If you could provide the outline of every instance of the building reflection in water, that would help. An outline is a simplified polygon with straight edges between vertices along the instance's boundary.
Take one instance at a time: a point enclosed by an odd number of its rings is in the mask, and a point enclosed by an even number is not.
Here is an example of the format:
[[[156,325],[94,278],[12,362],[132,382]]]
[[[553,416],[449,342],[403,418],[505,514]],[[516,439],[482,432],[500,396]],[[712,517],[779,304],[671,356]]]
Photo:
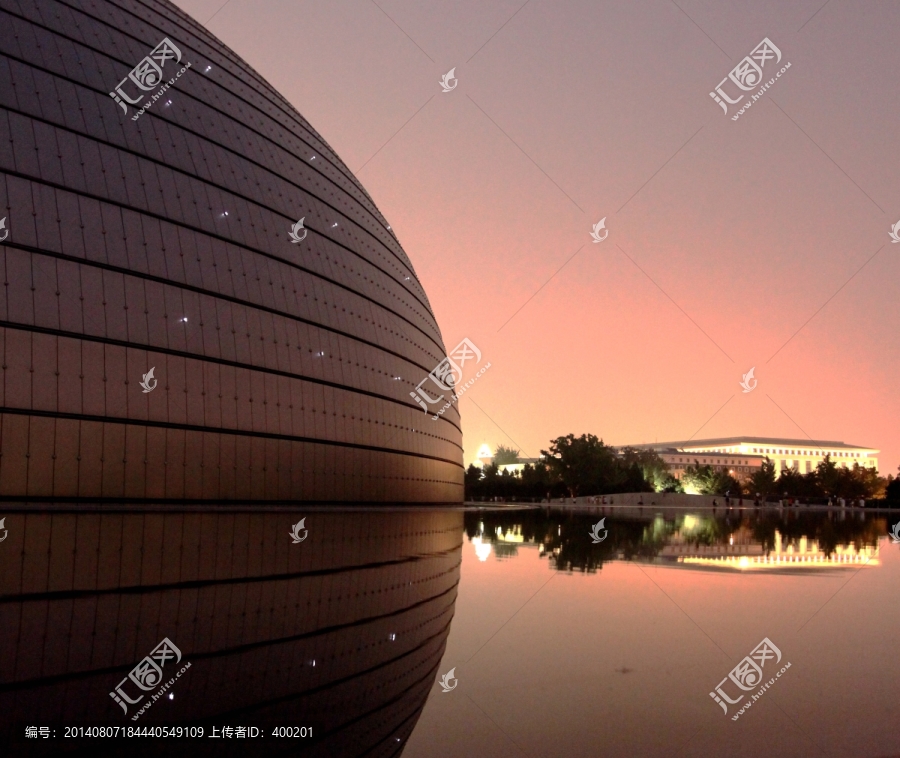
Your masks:
[[[887,535],[887,520],[882,516],[861,512],[786,512],[731,509],[690,513],[678,509],[634,508],[609,509],[593,508],[573,510],[538,508],[509,511],[477,511],[466,513],[466,530],[480,561],[493,554],[498,560],[516,556],[520,548],[534,548],[557,570],[593,573],[609,560],[642,560],[684,568],[750,571],[783,571],[833,569],[879,565],[878,539]],[[597,544],[592,541],[590,527],[602,517],[609,536]]]
[[[675,561],[688,567],[693,566],[712,568],[749,570],[772,569],[816,569],[878,564],[877,534],[870,534],[874,521],[868,521],[869,528],[855,529],[845,537],[853,542],[834,544],[827,548],[816,535],[816,529],[809,536],[805,533],[793,535],[783,533],[778,527],[774,527],[769,544],[753,525],[742,523],[727,535],[727,541],[702,544],[693,540],[693,535],[704,528],[702,518],[687,515],[658,555],[662,559]],[[860,525],[856,520],[850,524]]]
[[[0,546],[0,745],[1,755],[48,755],[77,748],[75,740],[24,740],[24,725],[112,725],[116,726],[203,725],[207,739],[199,740],[91,740],[83,754],[202,755],[286,754],[399,756],[433,685],[450,628],[458,586],[463,518],[460,511],[244,512],[233,510],[19,510],[4,508],[8,537]],[[192,666],[135,722],[130,719],[144,703],[129,704],[127,717],[109,694],[166,637]],[[213,725],[269,727],[255,743],[209,738]],[[313,726],[313,739],[276,739],[269,735],[273,726]],[[304,515],[309,538],[293,543],[291,525]],[[130,682],[122,688],[134,700],[141,691]],[[176,671],[175,663],[165,662],[163,682]]]

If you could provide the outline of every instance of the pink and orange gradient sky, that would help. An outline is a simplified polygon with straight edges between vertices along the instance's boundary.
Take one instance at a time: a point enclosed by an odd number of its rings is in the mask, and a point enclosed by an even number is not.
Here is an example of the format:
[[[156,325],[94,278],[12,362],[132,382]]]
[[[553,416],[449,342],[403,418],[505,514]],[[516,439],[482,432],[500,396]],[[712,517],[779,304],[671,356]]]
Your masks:
[[[430,297],[448,349],[468,336],[492,367],[461,400],[466,464],[482,442],[510,444],[532,457],[559,434],[592,432],[612,444],[741,435],[840,440],[881,449],[880,470],[896,474],[900,456],[900,349],[900,248],[888,235],[900,216],[900,154],[897,150],[900,3],[708,3],[664,0],[642,4],[505,0],[418,3],[411,0],[266,0],[178,0],[181,6],[237,52],[291,101],[356,173],[397,233]],[[792,66],[737,122],[729,119],[707,94],[766,36]],[[590,227],[605,216],[610,235],[594,245]],[[459,86],[443,94],[438,80],[454,66]],[[759,384],[745,395],[738,382],[753,365]]]

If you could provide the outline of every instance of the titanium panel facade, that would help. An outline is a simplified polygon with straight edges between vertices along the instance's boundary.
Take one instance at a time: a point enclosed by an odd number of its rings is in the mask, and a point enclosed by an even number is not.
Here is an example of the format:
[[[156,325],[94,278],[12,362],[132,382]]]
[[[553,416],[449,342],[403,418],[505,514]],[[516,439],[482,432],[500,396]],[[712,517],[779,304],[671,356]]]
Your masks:
[[[444,503],[461,502],[463,475],[460,423],[456,405],[434,422],[409,394],[447,354],[429,302],[405,253],[366,191],[316,131],[248,65],[174,5],[158,0],[0,0],[0,209],[8,235],[0,246],[3,286],[0,290],[0,497],[105,500],[231,500]],[[169,87],[156,101],[135,82]],[[288,233],[301,217],[306,237],[296,244]],[[140,384],[152,367],[156,388],[146,393]]]

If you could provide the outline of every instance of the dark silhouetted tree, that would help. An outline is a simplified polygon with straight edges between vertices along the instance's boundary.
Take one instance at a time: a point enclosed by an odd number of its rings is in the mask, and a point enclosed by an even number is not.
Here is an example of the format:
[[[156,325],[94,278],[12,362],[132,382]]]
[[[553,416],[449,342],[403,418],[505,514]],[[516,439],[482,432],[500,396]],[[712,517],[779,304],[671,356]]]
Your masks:
[[[498,445],[493,457],[493,463],[499,466],[501,465],[514,464],[520,461],[520,451],[503,445]]]
[[[577,438],[572,434],[552,440],[549,451],[541,450],[552,476],[565,484],[571,497],[576,497],[580,494],[593,494],[606,491],[616,480],[617,469],[615,452],[593,434],[584,434]]]
[[[750,494],[759,493],[764,501],[767,496],[775,491],[775,464],[767,457],[758,470],[754,471],[749,478],[748,483]]]

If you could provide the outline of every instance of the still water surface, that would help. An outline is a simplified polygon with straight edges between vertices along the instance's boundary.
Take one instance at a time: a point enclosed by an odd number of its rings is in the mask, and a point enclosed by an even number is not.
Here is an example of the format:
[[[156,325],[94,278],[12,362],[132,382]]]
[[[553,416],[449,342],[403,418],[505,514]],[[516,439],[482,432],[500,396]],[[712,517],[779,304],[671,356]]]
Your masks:
[[[689,510],[645,508],[484,510],[316,510],[9,508],[3,510],[8,536],[0,542],[0,755],[78,755],[567,756],[894,756],[900,754],[900,662],[898,658],[900,547],[888,535],[899,515],[838,511]],[[66,738],[67,727],[120,727],[116,737]],[[180,727],[181,733],[165,738],[125,735],[123,727],[144,730]],[[50,736],[24,737],[27,726],[48,729]],[[446,693],[438,682],[453,669]],[[717,704],[710,692],[738,702]]]
[[[405,758],[465,756],[556,756],[567,758],[606,756],[900,756],[900,544],[893,544],[887,533],[900,515],[842,512],[725,510],[695,511],[647,508],[467,513],[459,595],[440,673],[455,667],[459,685],[448,694],[435,687],[404,753]],[[766,637],[777,647],[782,660],[758,653],[764,685],[789,663],[790,667],[733,722],[740,705],[728,705],[728,715],[709,695]],[[594,545],[591,529],[605,514],[606,538]],[[741,691],[731,678],[721,688],[735,701]],[[753,668],[743,666],[745,685],[753,681]],[[741,705],[760,689],[744,690]]]
[[[434,681],[450,627],[458,585],[463,519],[461,511],[285,511],[69,509],[45,512],[4,510],[8,535],[0,545],[0,755],[53,755],[80,748],[84,755],[234,755],[398,755],[411,732]],[[78,739],[65,736],[71,727],[120,727],[113,737]],[[172,736],[157,739],[143,734],[171,726],[182,727]],[[28,726],[49,728],[49,737],[25,738]]]

